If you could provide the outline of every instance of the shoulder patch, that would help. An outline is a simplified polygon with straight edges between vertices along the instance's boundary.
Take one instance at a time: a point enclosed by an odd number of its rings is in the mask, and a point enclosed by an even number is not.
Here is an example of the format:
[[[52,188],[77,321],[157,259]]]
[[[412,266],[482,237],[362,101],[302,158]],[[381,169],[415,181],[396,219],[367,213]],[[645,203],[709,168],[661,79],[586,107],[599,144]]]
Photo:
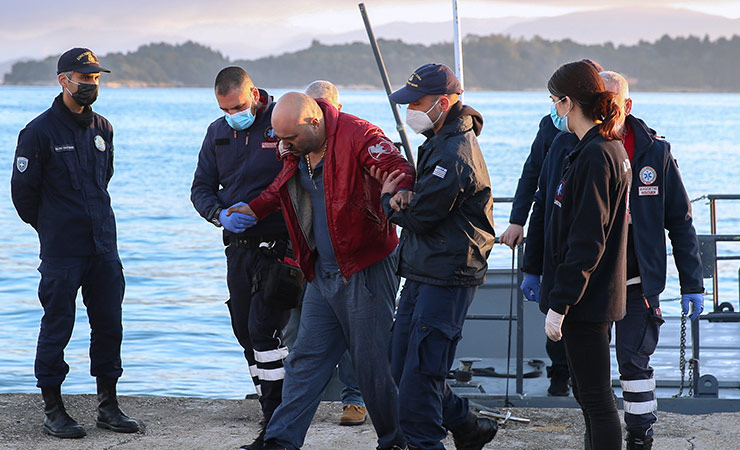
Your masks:
[[[443,179],[445,178],[447,171],[447,169],[441,166],[437,165],[434,170],[432,174],[433,175]]]
[[[16,166],[17,170],[21,173],[25,172],[28,166],[28,159],[25,157],[18,156],[16,160]]]

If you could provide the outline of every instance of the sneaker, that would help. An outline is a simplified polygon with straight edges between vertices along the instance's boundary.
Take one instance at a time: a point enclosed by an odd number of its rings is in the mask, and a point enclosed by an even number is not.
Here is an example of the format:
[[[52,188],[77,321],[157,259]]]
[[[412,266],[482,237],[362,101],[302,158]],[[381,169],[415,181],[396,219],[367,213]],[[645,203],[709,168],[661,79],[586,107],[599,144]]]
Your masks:
[[[264,443],[264,450],[285,450],[287,449],[283,446],[276,443],[272,440],[269,440]]]
[[[367,412],[366,407],[352,404],[343,405],[343,412],[340,418],[340,425],[348,426],[352,426],[364,424],[366,420],[367,416]]]

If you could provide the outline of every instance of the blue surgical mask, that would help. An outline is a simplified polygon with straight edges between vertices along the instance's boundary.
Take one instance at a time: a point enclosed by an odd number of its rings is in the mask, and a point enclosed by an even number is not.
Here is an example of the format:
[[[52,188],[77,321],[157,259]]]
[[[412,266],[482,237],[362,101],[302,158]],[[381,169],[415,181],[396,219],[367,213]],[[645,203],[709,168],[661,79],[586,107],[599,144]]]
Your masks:
[[[244,130],[250,127],[253,123],[255,119],[255,115],[251,112],[251,101],[249,106],[245,110],[232,114],[225,113],[225,119],[230,127],[234,129],[239,131]]]
[[[564,132],[569,133],[571,132],[568,127],[568,119],[567,115],[569,114],[570,110],[563,116],[559,116],[557,113],[556,104],[564,100],[567,97],[564,97],[556,102],[552,103],[551,108],[550,114],[553,124],[558,130]]]

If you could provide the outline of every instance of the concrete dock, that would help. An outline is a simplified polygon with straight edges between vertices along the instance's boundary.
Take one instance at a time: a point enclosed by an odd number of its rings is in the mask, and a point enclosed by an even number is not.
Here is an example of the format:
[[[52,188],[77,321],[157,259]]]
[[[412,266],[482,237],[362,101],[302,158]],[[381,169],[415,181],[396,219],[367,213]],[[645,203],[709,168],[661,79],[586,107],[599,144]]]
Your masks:
[[[95,397],[91,395],[70,395],[64,397],[68,412],[87,430],[88,435],[81,439],[60,439],[48,436],[42,430],[43,404],[40,394],[0,394],[0,449],[44,450],[51,449],[125,449],[178,450],[199,449],[235,449],[251,441],[258,431],[259,406],[256,400],[234,400],[162,397],[120,397],[122,410],[142,424],[142,431],[134,434],[119,434],[95,428]],[[529,425],[509,421],[500,430],[496,438],[484,449],[504,449],[559,450],[583,448],[583,419],[579,408],[512,408],[512,415],[531,419]],[[659,413],[654,450],[710,449],[715,450],[740,450],[740,412],[697,415],[685,415],[665,412]],[[337,426],[337,421],[341,411],[340,403],[322,402],[306,439],[304,450],[373,450],[376,446],[376,435],[370,423],[354,427]],[[450,437],[444,442],[447,449],[455,449]]]

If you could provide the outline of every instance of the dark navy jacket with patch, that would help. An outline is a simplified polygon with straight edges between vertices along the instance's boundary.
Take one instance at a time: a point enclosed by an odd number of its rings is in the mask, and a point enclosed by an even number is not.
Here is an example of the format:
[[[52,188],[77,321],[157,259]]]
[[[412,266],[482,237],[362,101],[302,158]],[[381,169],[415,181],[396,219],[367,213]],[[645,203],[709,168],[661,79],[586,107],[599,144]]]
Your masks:
[[[396,212],[389,207],[390,194],[385,194],[382,198],[383,207],[389,220],[403,228],[399,248],[399,274],[406,278],[428,284],[444,286],[477,286],[484,282],[487,269],[487,260],[495,239],[492,210],[493,204],[490,181],[485,160],[480,149],[477,139],[483,124],[482,116],[471,107],[456,103],[453,107],[441,129],[435,134],[427,134],[428,139],[419,147],[416,182],[414,188],[415,196],[406,209]]]
[[[115,219],[107,189],[109,181],[113,174],[113,130],[111,124],[103,117],[94,112],[91,126],[83,127],[76,122],[63,102],[60,93],[50,108],[29,123],[19,134],[11,182],[12,199],[19,216],[37,230],[41,248],[41,257],[74,257],[98,255],[117,251]]]
[[[630,204],[634,233],[634,245],[640,271],[643,293],[646,297],[660,294],[665,289],[666,279],[666,251],[665,230],[668,230],[675,262],[678,270],[682,294],[704,292],[701,261],[699,254],[699,246],[693,223],[691,205],[676,163],[670,151],[670,143],[655,137],[656,133],[641,120],[630,115],[627,119],[627,124],[633,129],[635,141],[635,151],[632,162],[633,172],[633,179],[630,197]]]
[[[525,273],[541,275],[543,262],[545,231],[549,224],[554,204],[554,194],[562,178],[564,159],[575,147],[578,143],[578,137],[573,133],[559,133],[552,142],[543,163],[539,180],[539,187],[535,196],[526,236],[525,253],[522,269]]]
[[[272,183],[284,164],[277,159],[277,140],[272,132],[271,116],[274,105],[272,97],[260,88],[260,100],[263,106],[258,109],[254,123],[247,130],[237,131],[230,127],[223,116],[209,125],[200,151],[191,191],[191,200],[198,213],[210,222],[219,208],[227,208],[238,202],[248,203],[255,198]],[[240,237],[261,236],[270,236],[287,233],[283,217],[281,211],[276,211],[239,235]],[[226,237],[233,235],[230,231],[224,230]]]
[[[525,162],[523,167],[521,176],[518,183],[513,202],[509,222],[523,226],[526,222],[538,184],[538,180],[543,166],[543,162],[555,137],[559,132],[554,126],[550,115],[546,115],[541,119],[538,132],[532,144],[529,156]]]

